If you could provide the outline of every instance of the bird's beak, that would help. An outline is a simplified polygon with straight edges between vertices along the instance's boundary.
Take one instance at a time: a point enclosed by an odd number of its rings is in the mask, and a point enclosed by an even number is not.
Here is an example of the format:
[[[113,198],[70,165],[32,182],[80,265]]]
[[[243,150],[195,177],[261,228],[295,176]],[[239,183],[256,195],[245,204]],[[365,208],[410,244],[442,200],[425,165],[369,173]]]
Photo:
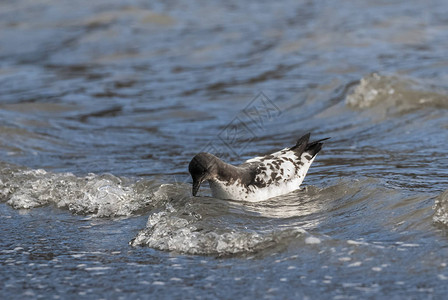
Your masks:
[[[203,180],[202,178],[198,179],[193,179],[193,183],[192,192],[193,196],[196,196],[200,187],[201,184]]]

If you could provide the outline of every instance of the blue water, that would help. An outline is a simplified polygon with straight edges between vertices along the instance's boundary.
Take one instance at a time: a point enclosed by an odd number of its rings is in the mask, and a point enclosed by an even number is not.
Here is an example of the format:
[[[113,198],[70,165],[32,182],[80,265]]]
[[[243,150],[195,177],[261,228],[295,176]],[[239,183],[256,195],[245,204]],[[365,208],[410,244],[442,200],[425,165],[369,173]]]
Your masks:
[[[0,3],[0,212],[0,297],[7,299],[39,298],[150,299],[220,298],[327,299],[392,298],[445,299],[448,276],[448,192],[448,123],[447,50],[448,44],[447,9],[444,1],[394,3],[338,1],[217,2],[193,3],[178,1],[157,4],[144,1],[95,1],[85,2],[21,0]],[[211,198],[209,188],[202,186],[199,197],[191,197],[191,182],[187,170],[189,160],[200,151],[210,151],[232,164],[293,145],[298,137],[310,131],[313,139],[331,137],[311,167],[300,191],[258,203],[241,203]]]

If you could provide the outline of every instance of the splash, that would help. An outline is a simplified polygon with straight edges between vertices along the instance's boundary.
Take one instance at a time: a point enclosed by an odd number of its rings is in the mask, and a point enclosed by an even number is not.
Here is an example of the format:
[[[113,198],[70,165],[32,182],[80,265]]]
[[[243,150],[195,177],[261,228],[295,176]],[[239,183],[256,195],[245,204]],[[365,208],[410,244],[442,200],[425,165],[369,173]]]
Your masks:
[[[435,211],[433,218],[433,221],[436,223],[448,226],[448,190],[447,190],[437,197],[434,205],[433,208]]]
[[[260,253],[294,248],[299,249],[309,246],[321,245],[334,238],[326,235],[340,235],[341,239],[348,238],[337,227],[347,228],[358,222],[359,235],[367,234],[374,228],[380,228],[384,231],[394,232],[414,225],[417,219],[423,225],[428,223],[426,217],[430,218],[428,209],[415,210],[415,205],[428,197],[424,194],[420,197],[410,196],[403,201],[403,192],[385,185],[380,179],[366,177],[358,180],[337,180],[328,186],[321,188],[314,186],[263,202],[255,203],[234,202],[205,197],[199,198],[186,197],[182,199],[177,198],[152,212],[148,219],[146,228],[142,229],[130,243],[131,246],[143,246],[165,251],[198,255],[216,255],[221,256]],[[372,212],[365,220],[360,220],[359,217],[367,211]],[[333,221],[338,223],[335,228]]]
[[[129,243],[133,246],[146,246],[160,250],[171,251],[190,254],[211,255],[217,255],[246,254],[251,253],[271,247],[279,244],[283,241],[290,239],[295,239],[306,232],[300,228],[295,228],[263,230],[259,231],[245,228],[239,228],[232,225],[224,226],[219,222],[213,223],[214,216],[205,212],[201,214],[197,213],[191,204],[187,204],[182,208],[176,209],[171,204],[167,204],[165,210],[153,214],[149,217],[146,228],[140,231],[136,237]]]
[[[357,182],[349,181],[339,181],[334,185],[324,188],[310,186],[301,190],[265,201],[255,203],[227,201],[213,198],[196,198],[188,197],[167,203],[163,209],[154,212],[149,216],[146,227],[140,231],[130,243],[134,247],[143,246],[165,251],[199,255],[215,255],[219,256],[249,254],[275,248],[289,247],[294,241],[303,244],[318,244],[320,239],[310,234],[319,226],[321,218],[344,203],[349,207],[357,207],[359,201],[364,201],[369,195],[377,190],[377,180],[365,179]],[[367,192],[361,191],[367,187]]]
[[[0,199],[16,209],[29,209],[46,205],[52,204],[59,208],[65,208],[76,214],[88,214],[98,217],[110,217],[127,216],[152,209],[158,204],[168,200],[170,196],[165,185],[160,185],[157,181],[142,180],[134,181],[109,174],[98,175],[92,174],[82,177],[78,177],[71,173],[53,173],[40,169],[34,170],[9,167],[1,169],[0,178]],[[174,186],[171,190],[176,191],[179,189]]]

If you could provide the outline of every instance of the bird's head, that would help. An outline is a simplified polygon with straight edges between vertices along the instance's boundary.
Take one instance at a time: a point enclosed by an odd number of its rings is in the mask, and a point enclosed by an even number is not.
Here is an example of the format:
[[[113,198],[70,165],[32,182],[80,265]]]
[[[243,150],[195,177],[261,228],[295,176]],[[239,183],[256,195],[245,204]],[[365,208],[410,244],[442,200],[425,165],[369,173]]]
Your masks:
[[[208,153],[203,152],[196,155],[191,161],[188,168],[193,180],[193,185],[192,192],[193,196],[196,196],[202,182],[212,179],[216,176],[217,172],[217,164],[219,159],[213,155]]]

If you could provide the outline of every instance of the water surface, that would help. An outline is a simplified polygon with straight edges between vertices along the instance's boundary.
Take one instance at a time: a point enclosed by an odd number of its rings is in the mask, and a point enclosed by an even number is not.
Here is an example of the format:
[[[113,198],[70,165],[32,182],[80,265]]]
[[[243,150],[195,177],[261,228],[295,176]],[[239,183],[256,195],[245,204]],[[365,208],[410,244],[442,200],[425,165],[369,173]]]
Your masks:
[[[392,3],[355,3],[348,1],[207,2],[198,4],[181,1],[153,4],[142,1],[95,1],[85,2],[23,0],[0,3],[0,213],[0,266],[1,294],[8,299],[37,298],[256,298],[419,298],[442,299],[447,294],[448,158],[448,99],[446,50],[448,46],[447,7],[443,1]],[[300,191],[258,203],[241,203],[211,198],[208,187],[201,188],[200,197],[191,197],[191,183],[187,171],[188,162],[198,151],[210,151],[233,163],[293,145],[298,137],[310,131],[314,139],[330,137],[310,170]]]

